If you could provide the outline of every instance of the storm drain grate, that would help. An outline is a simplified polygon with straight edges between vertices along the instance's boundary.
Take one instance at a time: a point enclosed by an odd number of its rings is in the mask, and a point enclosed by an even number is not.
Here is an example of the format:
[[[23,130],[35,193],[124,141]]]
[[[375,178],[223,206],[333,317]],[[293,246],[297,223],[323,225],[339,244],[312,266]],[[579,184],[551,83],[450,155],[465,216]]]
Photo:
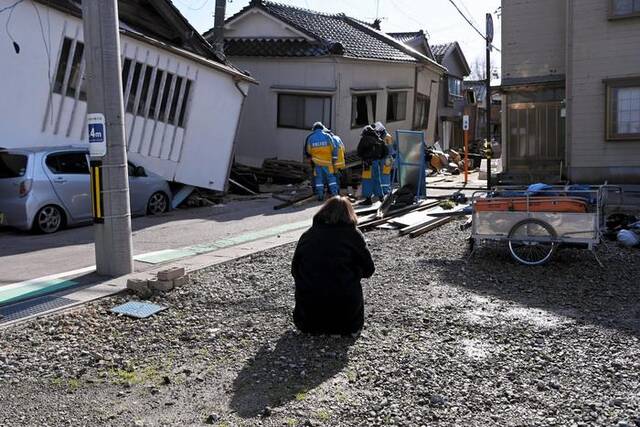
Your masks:
[[[62,297],[48,296],[41,297],[0,308],[0,324],[17,320],[48,311],[66,306],[78,302],[77,300]]]

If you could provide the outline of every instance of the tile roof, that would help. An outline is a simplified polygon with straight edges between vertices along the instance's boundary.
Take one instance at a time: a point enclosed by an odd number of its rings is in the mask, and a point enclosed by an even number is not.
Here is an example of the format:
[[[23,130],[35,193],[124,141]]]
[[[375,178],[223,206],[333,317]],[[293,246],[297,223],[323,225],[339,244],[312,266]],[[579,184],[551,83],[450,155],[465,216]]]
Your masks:
[[[454,46],[456,42],[450,42],[452,43],[448,43],[436,45],[432,45],[431,48],[435,58],[438,63],[442,64],[445,55],[450,48]]]
[[[388,33],[388,35],[403,43],[406,43],[418,40],[422,37],[424,37],[424,33],[420,31],[416,31],[414,32],[396,32]]]
[[[230,66],[224,57],[220,57],[209,43],[195,29],[173,4],[170,0],[118,0],[119,20],[127,26],[121,25],[121,29],[131,29],[150,38],[187,51],[225,65]],[[82,0],[36,0],[49,8],[50,6],[67,13],[81,17],[82,9]]]
[[[422,53],[421,47],[426,52],[426,56],[433,60],[435,60],[433,53],[429,44],[425,33],[422,29],[418,31],[410,32],[398,32],[386,33],[391,37],[402,43],[406,44],[417,50]]]
[[[375,29],[368,24],[342,14],[328,14],[267,1],[253,0],[249,5],[233,16],[227,19],[228,22],[235,19],[254,7],[259,8],[308,36],[314,41],[287,41],[268,39],[227,39],[225,53],[230,56],[307,56],[340,55],[345,57],[405,62],[436,62],[380,31]],[[205,37],[210,37],[212,29],[205,33]]]
[[[229,56],[258,56],[281,57],[292,57],[321,56],[331,54],[331,45],[310,42],[303,40],[283,40],[275,39],[271,40],[261,39],[226,39],[224,47],[225,54]]]

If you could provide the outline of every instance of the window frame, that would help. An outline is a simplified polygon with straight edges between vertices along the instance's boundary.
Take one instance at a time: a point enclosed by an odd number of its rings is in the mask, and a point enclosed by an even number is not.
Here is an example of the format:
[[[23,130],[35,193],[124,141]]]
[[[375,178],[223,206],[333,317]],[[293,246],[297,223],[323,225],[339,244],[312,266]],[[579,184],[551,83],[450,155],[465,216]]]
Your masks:
[[[87,157],[87,153],[83,151],[55,151],[47,154],[44,160],[44,164],[48,171],[54,175],[90,175],[90,163]],[[59,165],[59,157],[66,155],[68,156],[73,155],[80,155],[84,156],[86,165],[87,167],[86,172],[71,172],[59,171],[58,167]],[[50,158],[55,158],[56,164],[56,170],[52,169],[48,162]]]
[[[610,79],[604,79],[605,89],[605,141],[640,141],[640,132],[629,134],[621,134],[614,131],[613,126],[615,122],[613,115],[614,114],[613,101],[614,103],[613,90],[616,89],[634,87],[640,88],[640,76],[626,78]]]
[[[286,125],[281,125],[280,97],[283,96],[290,96],[302,98],[319,98],[328,100],[329,108],[328,115],[329,119],[328,123],[323,123],[326,127],[330,129],[332,125],[333,101],[333,95],[313,94],[301,92],[300,93],[284,92],[276,92],[276,127],[285,129],[310,130],[311,126],[306,127],[303,122],[302,127]],[[304,122],[305,111],[303,110],[302,116]],[[304,103],[304,109],[306,108],[306,100]]]
[[[387,123],[398,122],[406,121],[408,114],[407,108],[409,97],[409,91],[405,90],[389,90],[387,93],[387,98],[386,121]],[[389,115],[389,103],[394,95],[401,96],[403,93],[405,98],[404,101],[404,116],[401,118],[390,119]],[[399,101],[396,106],[396,112],[398,109]]]
[[[429,117],[431,108],[431,96],[427,95],[417,92],[416,97],[414,112],[413,129],[420,130],[427,129],[429,124]],[[424,99],[426,107],[425,110],[427,114],[422,116],[425,118],[425,125],[426,126],[422,127],[422,121],[418,122],[418,104]]]
[[[623,14],[616,14],[615,11],[615,1],[617,0],[609,0],[608,11],[608,19],[611,20],[625,19],[632,18],[636,18],[640,17],[640,10],[639,10],[635,12]]]
[[[351,129],[358,129],[369,124],[375,123],[377,114],[377,105],[378,91],[368,91],[366,92],[356,92],[351,94],[351,104],[352,108],[350,120],[350,125]],[[353,99],[359,97],[365,97],[368,96],[373,96],[373,101],[372,105],[373,111],[373,119],[372,123],[368,123],[364,125],[354,123]],[[356,106],[357,109],[357,103]]]
[[[447,88],[448,102],[448,106],[453,106],[456,100],[460,100],[464,98],[463,93],[463,79],[455,76],[449,75],[447,77]],[[451,92],[450,83],[453,80],[458,81],[460,85],[460,94],[454,94]]]

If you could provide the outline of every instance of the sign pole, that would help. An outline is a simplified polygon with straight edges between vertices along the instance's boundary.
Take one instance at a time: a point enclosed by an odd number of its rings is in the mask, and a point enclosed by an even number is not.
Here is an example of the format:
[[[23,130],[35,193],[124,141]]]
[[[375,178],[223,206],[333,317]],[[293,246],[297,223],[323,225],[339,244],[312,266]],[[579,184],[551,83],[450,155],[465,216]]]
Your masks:
[[[93,203],[96,264],[97,274],[113,277],[131,273],[133,269],[131,227],[127,157],[125,141],[124,116],[122,92],[119,28],[117,0],[82,1],[87,87],[87,120],[91,166],[91,190]]]
[[[466,186],[468,182],[468,142],[469,120],[469,115],[463,115],[463,124],[464,146],[464,182]]]
[[[491,120],[491,53],[494,31],[492,15],[488,12],[486,15],[486,97],[485,101],[486,105],[486,139],[488,143],[488,147],[489,153],[492,149]],[[491,164],[491,156],[487,156],[487,190],[491,190],[492,185]]]

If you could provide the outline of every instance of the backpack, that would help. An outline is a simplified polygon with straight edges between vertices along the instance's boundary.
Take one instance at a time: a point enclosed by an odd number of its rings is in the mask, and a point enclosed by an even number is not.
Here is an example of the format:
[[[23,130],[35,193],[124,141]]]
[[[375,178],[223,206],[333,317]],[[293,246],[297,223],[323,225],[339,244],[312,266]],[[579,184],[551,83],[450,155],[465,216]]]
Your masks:
[[[388,148],[384,142],[380,138],[374,129],[370,126],[366,126],[363,130],[361,136],[357,149],[357,153],[360,158],[365,161],[381,160],[388,156],[389,152]]]

